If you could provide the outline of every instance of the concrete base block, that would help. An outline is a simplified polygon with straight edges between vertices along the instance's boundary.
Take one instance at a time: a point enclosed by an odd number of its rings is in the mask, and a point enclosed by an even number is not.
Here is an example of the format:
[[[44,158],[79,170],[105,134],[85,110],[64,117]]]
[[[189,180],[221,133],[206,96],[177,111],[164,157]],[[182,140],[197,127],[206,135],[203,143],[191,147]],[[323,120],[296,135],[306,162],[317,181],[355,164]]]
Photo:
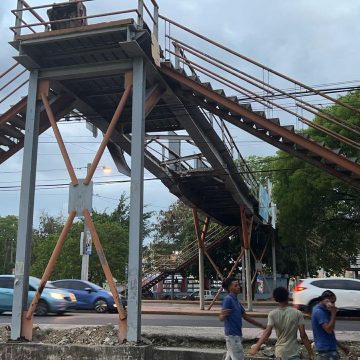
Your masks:
[[[155,347],[154,350],[153,360],[170,360],[168,359],[175,360],[222,360],[226,352],[227,351],[219,349],[189,348],[179,348],[173,347],[175,348]]]
[[[113,346],[96,346],[74,345],[61,345],[26,343],[7,343],[5,344],[0,344],[0,359],[3,360],[59,360],[91,360],[95,359],[100,360],[149,360],[153,359],[153,347],[150,345],[145,345],[133,346],[127,345],[115,347]]]

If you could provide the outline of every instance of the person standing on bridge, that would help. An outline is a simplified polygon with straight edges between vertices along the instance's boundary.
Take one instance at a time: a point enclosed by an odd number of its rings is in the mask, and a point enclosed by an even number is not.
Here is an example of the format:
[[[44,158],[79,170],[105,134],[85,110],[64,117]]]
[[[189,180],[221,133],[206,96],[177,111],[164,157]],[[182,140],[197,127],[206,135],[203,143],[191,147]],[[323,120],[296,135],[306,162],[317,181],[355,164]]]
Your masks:
[[[275,328],[277,339],[275,346],[275,358],[283,360],[300,360],[299,351],[299,345],[297,341],[297,335],[298,329],[303,343],[309,354],[309,359],[313,359],[313,352],[311,346],[311,344],[305,331],[304,318],[301,312],[289,306],[289,293],[287,289],[283,287],[274,288],[273,294],[273,298],[279,305],[279,307],[271,311],[268,316],[268,323],[266,328],[262,335],[256,344],[252,346],[249,352],[250,355],[255,355],[263,343],[265,343],[271,334],[273,328]]]
[[[339,356],[337,351],[337,347],[341,348],[347,356],[349,352],[348,348],[338,343],[335,336],[335,325],[337,309],[335,305],[336,300],[336,296],[331,290],[325,290],[318,299],[319,300],[319,304],[315,306],[312,312],[312,324],[316,353],[316,360],[338,360]]]
[[[220,321],[224,321],[224,328],[227,352],[225,360],[244,360],[244,355],[242,343],[242,319],[243,319],[260,328],[265,329],[265,326],[258,322],[247,314],[246,313],[244,308],[239,301],[237,297],[240,292],[240,285],[238,279],[234,277],[229,277],[223,281],[222,286],[229,294],[224,298],[221,311],[219,317]]]

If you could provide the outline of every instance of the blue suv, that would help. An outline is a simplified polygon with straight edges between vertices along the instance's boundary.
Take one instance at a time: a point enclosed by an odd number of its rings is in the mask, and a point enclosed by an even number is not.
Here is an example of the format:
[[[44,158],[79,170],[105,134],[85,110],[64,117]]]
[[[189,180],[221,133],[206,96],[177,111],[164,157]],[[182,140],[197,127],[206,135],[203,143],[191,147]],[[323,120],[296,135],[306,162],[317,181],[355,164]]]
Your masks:
[[[50,282],[55,286],[71,292],[75,294],[77,301],[76,305],[76,309],[89,310],[94,310],[98,313],[104,313],[108,311],[112,312],[116,310],[116,306],[111,292],[107,291],[99,286],[93,283],[86,281],[75,279],[63,279]]]

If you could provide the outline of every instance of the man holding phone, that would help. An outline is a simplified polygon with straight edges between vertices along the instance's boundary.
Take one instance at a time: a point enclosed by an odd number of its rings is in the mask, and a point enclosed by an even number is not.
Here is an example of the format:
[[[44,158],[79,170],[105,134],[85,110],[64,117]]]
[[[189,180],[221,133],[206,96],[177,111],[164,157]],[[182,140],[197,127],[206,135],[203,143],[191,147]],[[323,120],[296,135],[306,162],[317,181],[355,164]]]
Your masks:
[[[246,313],[244,308],[239,301],[237,297],[240,292],[240,287],[238,279],[234,277],[229,277],[223,281],[222,287],[228,292],[228,295],[224,298],[221,312],[219,316],[219,320],[224,321],[224,328],[227,351],[225,360],[244,360],[244,355],[242,343],[242,319],[243,319],[256,326],[265,329],[265,326],[258,322],[247,314]]]
[[[335,336],[335,326],[337,309],[335,305],[336,300],[336,296],[331,290],[325,290],[318,299],[319,303],[313,310],[311,319],[316,352],[316,360],[338,360],[339,356],[337,352],[337,345],[348,355],[350,349],[338,343]]]

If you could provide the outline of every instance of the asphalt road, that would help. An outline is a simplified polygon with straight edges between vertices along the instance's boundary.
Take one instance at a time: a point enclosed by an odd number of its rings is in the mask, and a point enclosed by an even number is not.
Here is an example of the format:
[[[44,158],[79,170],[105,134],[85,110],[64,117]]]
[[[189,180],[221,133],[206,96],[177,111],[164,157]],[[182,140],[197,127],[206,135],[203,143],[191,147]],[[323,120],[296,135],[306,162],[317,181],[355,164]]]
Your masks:
[[[77,326],[82,325],[104,325],[109,324],[118,325],[118,318],[116,314],[98,314],[90,312],[80,312],[78,313],[71,313],[59,316],[51,315],[40,317],[35,317],[33,323],[35,324],[57,326],[66,326],[73,325]],[[142,325],[157,326],[170,326],[203,327],[222,327],[222,323],[218,320],[216,316],[202,316],[180,315],[146,314],[142,314]],[[337,320],[336,325],[336,330],[341,331],[360,331],[360,317],[359,320]],[[7,325],[11,323],[11,314],[0,314],[0,325]],[[305,320],[306,329],[311,329],[311,324],[309,320]],[[249,328],[254,327],[250,324],[244,321],[244,328]],[[262,319],[257,319],[257,320],[266,324],[266,318]]]

